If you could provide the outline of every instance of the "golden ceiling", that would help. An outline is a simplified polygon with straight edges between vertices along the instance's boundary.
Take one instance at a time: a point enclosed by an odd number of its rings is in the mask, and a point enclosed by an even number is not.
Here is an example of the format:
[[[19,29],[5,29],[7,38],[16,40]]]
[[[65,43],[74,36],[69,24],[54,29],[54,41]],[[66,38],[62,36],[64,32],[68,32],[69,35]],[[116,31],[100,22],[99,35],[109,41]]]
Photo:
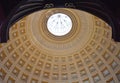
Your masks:
[[[116,42],[114,42],[111,38],[111,27],[102,20],[97,17],[85,12],[79,10],[63,8],[55,8],[51,9],[48,9],[36,12],[25,17],[20,20],[13,25],[10,29],[9,36],[10,36],[10,40],[6,43],[4,43],[0,44],[0,83],[119,83],[120,81],[120,43]],[[72,30],[66,35],[60,37],[52,35],[47,29],[46,23],[48,18],[53,14],[59,12],[64,13],[70,16],[72,20],[73,24]]]

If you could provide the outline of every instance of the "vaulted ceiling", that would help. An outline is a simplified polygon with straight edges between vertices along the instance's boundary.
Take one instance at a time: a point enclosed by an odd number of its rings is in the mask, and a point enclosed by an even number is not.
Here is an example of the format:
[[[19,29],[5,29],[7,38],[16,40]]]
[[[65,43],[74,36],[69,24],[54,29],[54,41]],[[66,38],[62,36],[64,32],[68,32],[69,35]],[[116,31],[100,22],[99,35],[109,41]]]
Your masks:
[[[120,44],[119,42],[115,42],[112,38],[112,28],[106,22],[99,18],[93,15],[86,12],[74,9],[66,8],[51,8],[53,9],[48,9],[36,12],[24,17],[18,21],[12,26],[11,25],[9,33],[10,39],[5,43],[1,43],[0,46],[0,83],[119,83],[120,81]],[[46,21],[47,21],[49,16],[58,12],[64,13],[68,15],[69,15],[72,20],[73,24],[73,28],[69,34],[67,35],[59,37],[52,34],[47,30]]]

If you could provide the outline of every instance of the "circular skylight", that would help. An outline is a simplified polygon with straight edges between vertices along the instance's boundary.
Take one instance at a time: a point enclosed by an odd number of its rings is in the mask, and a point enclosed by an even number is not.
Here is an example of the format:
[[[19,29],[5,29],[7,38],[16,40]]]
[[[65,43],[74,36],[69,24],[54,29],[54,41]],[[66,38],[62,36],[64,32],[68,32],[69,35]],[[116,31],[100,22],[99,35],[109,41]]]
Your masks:
[[[71,31],[72,27],[72,22],[71,18],[67,15],[62,13],[58,13],[51,15],[48,20],[47,23],[47,27],[49,31],[49,32],[56,36],[62,36],[67,34]]]

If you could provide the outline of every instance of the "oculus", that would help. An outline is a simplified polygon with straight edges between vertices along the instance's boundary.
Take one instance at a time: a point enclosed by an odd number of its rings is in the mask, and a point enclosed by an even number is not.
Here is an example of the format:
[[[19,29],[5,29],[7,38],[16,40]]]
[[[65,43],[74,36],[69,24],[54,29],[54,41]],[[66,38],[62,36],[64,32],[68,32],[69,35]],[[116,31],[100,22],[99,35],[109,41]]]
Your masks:
[[[62,13],[56,13],[52,15],[48,18],[47,23],[47,25],[48,31],[52,34],[56,36],[63,36],[67,34],[71,31],[72,27],[72,22],[71,18],[67,15]]]

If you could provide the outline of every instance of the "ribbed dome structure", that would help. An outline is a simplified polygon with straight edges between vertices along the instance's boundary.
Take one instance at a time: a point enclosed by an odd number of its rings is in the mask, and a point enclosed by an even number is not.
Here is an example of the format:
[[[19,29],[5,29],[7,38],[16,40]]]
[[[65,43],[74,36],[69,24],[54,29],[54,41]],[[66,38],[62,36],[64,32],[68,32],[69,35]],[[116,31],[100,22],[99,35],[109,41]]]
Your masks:
[[[64,8],[54,8],[52,9],[48,9],[36,12],[25,17],[20,20],[13,25],[10,29],[9,36],[10,36],[10,40],[6,43],[1,43],[0,46],[0,83],[120,83],[120,43],[118,42],[114,42],[111,38],[112,33],[111,28],[111,27],[102,20],[97,17],[85,12],[79,10]],[[56,36],[50,33],[48,29],[47,28],[47,21],[49,17],[56,13],[63,13],[67,15],[71,18],[73,24],[72,27],[71,31],[67,34],[62,36]]]

